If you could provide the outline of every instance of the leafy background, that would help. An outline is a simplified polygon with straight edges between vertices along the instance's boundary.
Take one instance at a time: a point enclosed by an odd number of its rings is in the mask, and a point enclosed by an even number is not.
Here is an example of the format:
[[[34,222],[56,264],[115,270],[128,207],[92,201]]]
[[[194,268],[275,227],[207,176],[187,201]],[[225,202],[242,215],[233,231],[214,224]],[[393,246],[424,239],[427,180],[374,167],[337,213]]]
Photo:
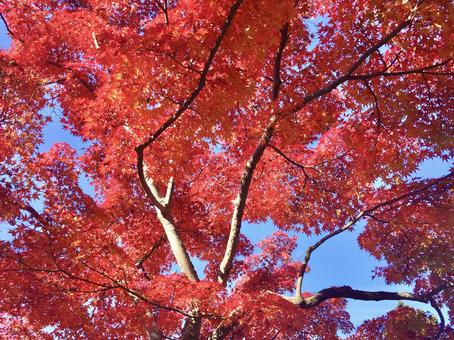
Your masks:
[[[341,285],[350,285],[363,290],[407,291],[412,288],[404,285],[386,285],[382,277],[372,278],[374,268],[380,263],[367,253],[359,248],[357,238],[365,223],[358,223],[352,232],[344,233],[337,236],[318,249],[311,260],[311,270],[305,278],[305,291],[317,291],[321,287]],[[60,111],[55,107],[50,113],[54,120],[43,129],[44,143],[38,146],[40,152],[48,151],[55,142],[65,142],[70,144],[80,155],[88,145],[79,138],[64,130],[60,122]],[[371,303],[367,301],[349,300],[347,309],[351,316],[351,320],[356,327],[365,320],[380,316],[395,308],[399,303],[395,301],[380,301]],[[413,176],[425,178],[432,178],[442,176],[449,172],[449,163],[438,159],[432,159],[424,162]],[[270,222],[256,224],[244,223],[242,232],[255,243],[277,230]],[[298,239],[298,245],[293,254],[296,258],[302,259],[306,248],[318,240],[320,236],[307,237],[301,234]],[[7,49],[10,44],[10,39],[2,22],[0,22],[0,49]],[[0,239],[6,240],[11,238],[8,231],[11,227],[5,224],[0,224]],[[86,178],[82,176],[79,180],[84,191],[88,194],[93,194],[93,190]],[[405,304],[434,313],[426,304],[405,301]],[[203,269],[204,263],[198,260],[193,259],[197,270],[203,278]],[[35,208],[39,210],[40,202],[35,202]]]

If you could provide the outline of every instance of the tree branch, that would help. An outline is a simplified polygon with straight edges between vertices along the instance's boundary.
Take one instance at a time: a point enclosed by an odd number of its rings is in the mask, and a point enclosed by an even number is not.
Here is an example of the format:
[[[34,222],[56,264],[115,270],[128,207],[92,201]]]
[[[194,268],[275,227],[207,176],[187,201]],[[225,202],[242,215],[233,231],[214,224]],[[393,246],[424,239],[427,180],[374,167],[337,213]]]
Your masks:
[[[224,256],[219,268],[218,277],[218,282],[225,285],[232,268],[234,258],[236,253],[244,211],[249,190],[254,171],[264,152],[273,134],[276,121],[276,116],[272,116],[268,125],[263,133],[259,143],[251,157],[247,162],[241,178],[238,194],[233,202],[234,208],[230,226],[230,230],[225,252]]]
[[[304,96],[300,103],[298,103],[291,107],[284,113],[282,117],[287,117],[285,116],[291,115],[299,111],[306,105],[316,99],[324,95],[329,93],[346,81],[349,80],[352,75],[362,64],[365,60],[380,48],[388,43],[392,39],[400,32],[405,28],[410,25],[416,12],[417,7],[415,7],[411,13],[405,21],[401,23],[393,30],[388,34],[381,39],[374,45],[368,49],[358,58],[356,62],[352,64],[345,74],[332,81],[322,88],[312,93],[308,94]]]
[[[368,80],[364,80],[364,83],[366,87],[372,96],[374,100],[374,103],[375,111],[377,115],[377,123],[378,129],[382,126],[381,119],[381,111],[380,111],[378,98],[375,92],[367,81]]]
[[[157,206],[155,206],[157,217],[163,227],[173,253],[181,270],[191,281],[195,282],[199,281],[198,275],[177,231],[169,209],[171,194],[173,190],[173,178],[171,177],[168,183],[165,197],[161,197],[152,180],[147,181],[147,185],[158,202],[163,205],[164,209],[161,209]]]
[[[426,295],[428,298],[432,298],[437,295],[443,291],[448,289],[452,289],[454,286],[454,284],[453,283],[449,283],[447,284],[443,284],[427,293]]]
[[[174,115],[167,119],[165,123],[143,143],[136,148],[136,153],[143,153],[144,149],[148,147],[152,143],[168,128],[184,113],[200,93],[206,84],[206,79],[210,68],[214,60],[214,58],[228,30],[231,25],[236,14],[243,0],[237,0],[230,9],[227,17],[221,29],[221,31],[214,44],[210,52],[201,74],[198,84],[191,94],[184,102]]]
[[[10,28],[7,22],[5,17],[4,17],[2,13],[0,13],[0,18],[3,22],[5,26],[6,30],[12,38],[16,38],[18,40],[23,43],[24,41],[21,39],[15,36],[15,35]]]
[[[341,233],[350,228],[358,221],[364,216],[364,211],[362,211],[352,220],[339,229],[323,237],[317,242],[311,246],[307,248],[305,256],[304,261],[300,269],[299,276],[297,280],[295,294],[295,300],[301,300],[302,285],[305,273],[313,251],[314,251],[319,247],[325,242],[331,238]]]
[[[313,295],[302,300],[299,304],[300,307],[305,308],[309,308],[314,307],[329,299],[338,298],[346,298],[358,300],[370,301],[393,300],[408,300],[426,303],[427,301],[424,297],[406,292],[397,292],[375,291],[373,292],[353,289],[349,286],[342,286],[338,287],[333,287],[321,290]]]
[[[435,338],[438,339],[443,332],[445,325],[445,321],[440,309],[433,298],[433,293],[423,294],[419,295],[408,292],[367,291],[358,290],[348,286],[340,286],[338,287],[331,287],[320,291],[310,296],[303,299],[299,298],[283,296],[269,291],[269,293],[277,295],[293,304],[305,309],[313,308],[330,299],[343,298],[367,301],[375,301],[392,300],[396,301],[405,300],[414,301],[424,303],[430,303],[431,305],[436,311],[440,319],[439,331]],[[452,285],[443,285],[433,291],[437,294],[444,290],[452,287]]]
[[[101,288],[99,291],[114,290],[119,289],[124,291],[140,300],[153,306],[157,308],[163,309],[174,312],[178,313],[185,316],[190,316],[185,312],[177,308],[163,305],[154,301],[150,300],[136,291],[132,290],[106,275],[102,275],[113,283],[112,284],[106,283],[101,283],[82,277],[76,275],[68,271],[60,266],[55,261],[56,269],[42,268],[38,268],[31,266],[25,262],[22,258],[18,257],[17,262],[23,265],[26,268],[18,268],[14,271],[27,271],[44,273],[51,274],[55,274],[60,273],[72,280],[79,281]],[[93,267],[87,265],[87,268],[94,269]],[[96,273],[100,273],[97,269]]]
[[[161,235],[160,237],[144,255],[138,260],[137,260],[135,264],[137,268],[138,268],[143,272],[145,277],[149,280],[150,280],[150,278],[145,269],[143,265],[145,261],[149,259],[151,256],[157,249],[160,246],[164,239],[164,235]]]
[[[233,202],[234,208],[230,226],[230,230],[225,252],[224,256],[219,267],[218,278],[218,282],[224,285],[227,283],[228,277],[232,268],[233,262],[237,249],[241,228],[242,221],[250,185],[252,180],[255,169],[261,158],[272,137],[277,119],[277,115],[272,115],[267,126],[264,131],[256,148],[247,162],[241,178],[238,194]],[[275,58],[273,76],[272,100],[276,101],[278,97],[280,86],[282,82],[280,76],[282,55],[288,40],[288,31],[289,25],[287,21],[280,30],[281,34],[279,46]]]
[[[382,72],[376,72],[368,74],[352,75],[349,78],[349,80],[367,80],[372,78],[381,76],[386,77],[401,76],[411,74],[418,74],[439,75],[443,75],[450,76],[454,75],[454,72],[443,72],[427,71],[439,67],[446,65],[452,61],[452,57],[448,59],[439,63],[419,68],[403,71],[390,72],[386,72],[386,70]]]
[[[96,95],[95,91],[89,83],[78,75],[71,67],[70,65],[63,65],[57,62],[53,61],[47,61],[48,64],[58,68],[62,70],[63,71],[67,71],[71,72],[74,78],[78,80],[85,89],[89,92],[92,97],[96,97]],[[62,83],[68,79],[64,77],[56,81],[56,82],[61,83]],[[44,85],[48,85],[54,83],[55,83],[55,81],[51,82],[42,84]]]
[[[274,65],[273,83],[272,94],[272,101],[276,101],[279,95],[280,86],[282,82],[280,75],[281,71],[281,64],[283,52],[287,43],[288,39],[288,31],[289,25],[287,21],[280,31],[281,35],[280,42],[278,50],[276,54]]]
[[[161,197],[152,179],[146,176],[147,166],[143,158],[143,149],[141,152],[137,152],[138,158],[138,172],[141,184],[147,196],[152,202],[156,211],[158,220],[159,220],[164,230],[172,251],[181,271],[192,281],[196,282],[199,280],[197,273],[176,229],[173,222],[170,210],[170,202],[174,184],[172,176],[169,180],[166,191],[165,197]],[[127,126],[124,128],[129,132],[133,134],[133,131]]]
[[[165,205],[169,205],[172,197],[174,186],[174,181],[173,177],[170,177],[168,183],[167,187],[166,194],[163,200]]]
[[[160,0],[155,0],[158,7],[163,11],[165,19],[165,23],[168,27],[169,25],[168,8],[167,0],[163,0],[163,5]]]
[[[295,161],[290,158],[283,152],[280,149],[273,145],[269,145],[270,148],[274,150],[274,151],[288,162],[296,167],[300,168],[303,172],[306,178],[312,179],[308,174],[306,170],[309,168],[313,168],[311,169],[315,168],[311,166],[306,166],[299,163]]]
[[[236,308],[230,312],[226,317],[222,318],[222,320],[213,331],[208,338],[208,340],[221,340],[225,339],[230,332],[236,327],[237,327],[239,323],[238,319],[245,315],[239,310],[242,308]]]
[[[147,178],[145,172],[147,168],[144,162],[144,155],[142,150],[141,152],[137,152],[137,169],[141,185],[145,192],[147,196],[152,202],[155,207],[161,211],[165,211],[167,209],[166,208],[154,194],[151,188],[155,186],[153,185],[149,185],[151,181]]]
[[[383,207],[391,205],[399,201],[415,195],[420,193],[448,179],[454,175],[454,173],[452,172],[447,175],[436,179],[425,185],[417,189],[408,192],[404,194],[389,200],[380,203],[372,207],[363,210],[358,213],[355,218],[354,218],[342,227],[321,238],[318,242],[307,248],[304,261],[301,267],[297,281],[296,286],[295,296],[295,300],[301,301],[301,296],[303,279],[309,262],[311,257],[312,253],[324,243],[333,237],[349,229],[356,223],[365,216],[367,216],[377,210]]]
[[[445,319],[443,314],[441,310],[435,300],[436,299],[430,298],[429,301],[431,305],[435,310],[437,313],[440,320],[439,323],[439,329],[436,336],[435,335],[435,339],[439,339],[441,336],[444,330],[445,326]]]
[[[191,308],[193,309],[189,312],[190,316],[186,318],[182,331],[182,334],[181,339],[184,340],[196,340],[200,338],[200,332],[202,323],[202,319],[199,313],[197,308]]]
[[[20,207],[21,210],[25,210],[26,211],[42,225],[45,227],[49,226],[48,225],[47,221],[45,221],[41,215],[31,206],[27,205],[25,205]]]
[[[420,193],[454,176],[454,172],[450,172],[450,173],[444,176],[435,179],[431,181],[427,184],[421,187],[404,194],[395,198],[378,204],[372,207],[365,210],[364,213],[367,214],[371,213],[378,209],[392,204],[409,197]]]
[[[210,68],[213,62],[215,56],[228,30],[239,7],[243,0],[237,0],[230,9],[226,20],[221,28],[221,32],[217,38],[212,49],[210,51],[209,55],[202,72],[197,86],[174,115],[167,119],[165,123],[143,143],[135,148],[137,155],[137,170],[141,185],[147,195],[153,203],[156,209],[160,221],[164,228],[173,252],[182,271],[193,281],[198,281],[197,274],[191,261],[179,237],[168,213],[165,205],[160,201],[162,200],[153,193],[153,183],[146,179],[144,159],[144,150],[152,143],[168,128],[188,109],[190,105],[200,93],[206,84],[206,79]]]
[[[424,303],[430,303],[437,313],[440,320],[439,323],[439,329],[434,339],[440,339],[445,327],[445,320],[440,308],[434,299],[431,294],[421,295],[417,295],[412,293],[406,292],[369,291],[358,290],[354,289],[349,286],[341,286],[339,287],[333,287],[322,290],[302,300],[298,301],[286,298],[288,300],[304,309],[315,307],[327,300],[337,298],[343,298],[367,301],[374,301],[391,300],[398,301],[403,300],[414,301]],[[450,286],[443,285],[436,290],[439,293]]]

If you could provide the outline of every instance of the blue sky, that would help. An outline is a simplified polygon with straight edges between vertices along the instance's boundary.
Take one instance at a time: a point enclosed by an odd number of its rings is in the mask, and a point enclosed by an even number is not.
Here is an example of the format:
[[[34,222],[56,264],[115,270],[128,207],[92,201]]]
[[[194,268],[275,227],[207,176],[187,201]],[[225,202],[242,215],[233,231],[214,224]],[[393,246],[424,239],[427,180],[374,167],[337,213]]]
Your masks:
[[[356,239],[363,225],[359,222],[354,231],[339,235],[327,242],[313,254],[310,265],[312,271],[305,276],[304,291],[315,291],[335,285],[350,285],[356,289],[373,290],[387,290],[392,291],[409,289],[409,287],[394,285],[388,287],[380,277],[372,281],[371,272],[378,263],[367,253],[359,249]],[[54,121],[46,126],[44,130],[44,144],[39,147],[40,151],[47,151],[54,142],[67,142],[80,153],[87,146],[77,137],[64,130],[59,122],[59,111],[52,112]],[[366,319],[382,315],[397,306],[397,302],[392,301],[374,302],[367,302],[349,300],[348,307],[352,322],[357,325]],[[435,159],[426,162],[421,166],[417,174],[421,177],[436,177],[449,173],[449,163]],[[243,231],[254,243],[270,234],[275,230],[272,224],[268,223],[250,225],[246,223],[243,227]],[[299,240],[299,245],[294,254],[296,258],[302,259],[306,248],[315,242],[320,237],[308,237],[302,236]],[[10,44],[10,40],[7,34],[4,24],[0,20],[0,48],[7,48]],[[6,225],[0,223],[0,239],[8,238]],[[81,184],[87,193],[93,192],[86,179],[81,178]],[[405,302],[410,305],[434,312],[424,304]],[[200,262],[197,266],[201,273]]]

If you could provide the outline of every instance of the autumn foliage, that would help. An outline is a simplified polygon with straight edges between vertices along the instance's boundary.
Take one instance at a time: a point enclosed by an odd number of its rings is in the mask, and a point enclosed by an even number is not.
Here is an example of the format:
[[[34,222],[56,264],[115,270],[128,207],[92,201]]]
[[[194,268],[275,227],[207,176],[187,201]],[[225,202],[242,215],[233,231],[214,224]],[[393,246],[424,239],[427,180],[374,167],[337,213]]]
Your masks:
[[[453,318],[454,232],[453,171],[440,178],[422,179],[413,175],[423,161],[433,158],[452,160],[454,145],[453,81],[454,9],[449,0],[356,1],[286,0],[153,0],[0,0],[1,17],[13,44],[0,53],[0,219],[12,236],[0,242],[0,337],[7,339],[107,339],[161,338],[206,339],[334,339],[343,331],[355,339],[407,339],[450,338],[452,329],[440,310],[447,308]],[[406,293],[357,290],[349,286],[347,267],[344,287],[321,287],[318,292],[306,292],[303,279],[319,246],[329,247],[329,239],[354,227],[360,220],[365,226],[358,239],[360,246],[383,263],[374,273],[390,283],[409,284],[415,291]],[[402,305],[381,318],[369,320],[355,330],[346,311],[346,299],[419,301],[428,304],[434,315]],[[81,154],[65,143],[55,144],[47,153],[38,150],[52,108],[60,112],[62,125],[89,145]],[[256,245],[240,231],[245,222],[271,221],[277,231]],[[300,234],[319,235],[319,241],[307,249],[304,259],[293,255]],[[82,175],[89,177],[96,194],[86,194],[79,181]]]

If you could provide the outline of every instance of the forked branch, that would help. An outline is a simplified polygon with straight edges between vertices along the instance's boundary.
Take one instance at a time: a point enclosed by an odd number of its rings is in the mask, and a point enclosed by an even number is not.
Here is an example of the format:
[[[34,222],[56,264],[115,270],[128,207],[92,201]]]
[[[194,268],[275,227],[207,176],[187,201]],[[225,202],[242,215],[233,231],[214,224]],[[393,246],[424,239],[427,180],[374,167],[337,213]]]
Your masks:
[[[165,23],[168,27],[169,23],[168,9],[168,5],[167,0],[163,0],[162,4],[161,1],[162,0],[155,0],[158,7],[163,11],[165,19]]]
[[[160,197],[151,179],[147,178],[146,171],[146,166],[144,160],[144,150],[152,143],[168,128],[185,112],[200,93],[205,86],[208,73],[220,45],[233,21],[234,16],[237,12],[242,0],[237,0],[230,9],[228,15],[214,44],[210,52],[199,80],[198,84],[191,94],[180,107],[175,114],[166,120],[162,126],[143,143],[135,148],[137,155],[137,170],[141,185],[146,194],[150,199],[155,207],[157,212],[158,218],[163,226],[170,244],[173,252],[182,271],[193,281],[199,281],[193,265],[180,238],[177,233],[167,208],[169,202],[165,203],[166,200],[170,200],[170,196],[173,186],[173,182],[168,184],[166,196],[163,198]]]
[[[158,219],[160,222],[164,230],[172,251],[181,270],[191,281],[195,282],[199,281],[198,275],[178,233],[170,211],[170,206],[171,194],[173,190],[173,178],[170,178],[167,187],[165,196],[161,197],[157,189],[152,180],[147,180],[147,185],[155,198],[156,197],[157,201],[164,206],[163,210],[156,206],[155,207]]]
[[[158,196],[157,190],[153,190],[154,186],[152,182],[146,178],[144,159],[144,150],[152,143],[166,130],[189,108],[191,104],[197,97],[205,86],[208,73],[223,40],[243,0],[237,0],[230,9],[228,15],[212,48],[200,76],[197,86],[179,108],[176,113],[166,120],[162,126],[143,143],[135,148],[137,155],[137,170],[141,185],[147,195],[151,200],[155,206],[158,218],[164,229],[174,255],[180,268],[188,277],[191,281],[199,281],[198,277],[192,262],[178,234],[173,222],[170,214],[167,210],[173,189],[173,181],[168,183],[166,195],[163,199]],[[190,337],[194,334],[199,334],[201,319],[192,315],[188,319],[184,328],[183,338]],[[164,10],[168,25],[167,8],[166,4]]]

